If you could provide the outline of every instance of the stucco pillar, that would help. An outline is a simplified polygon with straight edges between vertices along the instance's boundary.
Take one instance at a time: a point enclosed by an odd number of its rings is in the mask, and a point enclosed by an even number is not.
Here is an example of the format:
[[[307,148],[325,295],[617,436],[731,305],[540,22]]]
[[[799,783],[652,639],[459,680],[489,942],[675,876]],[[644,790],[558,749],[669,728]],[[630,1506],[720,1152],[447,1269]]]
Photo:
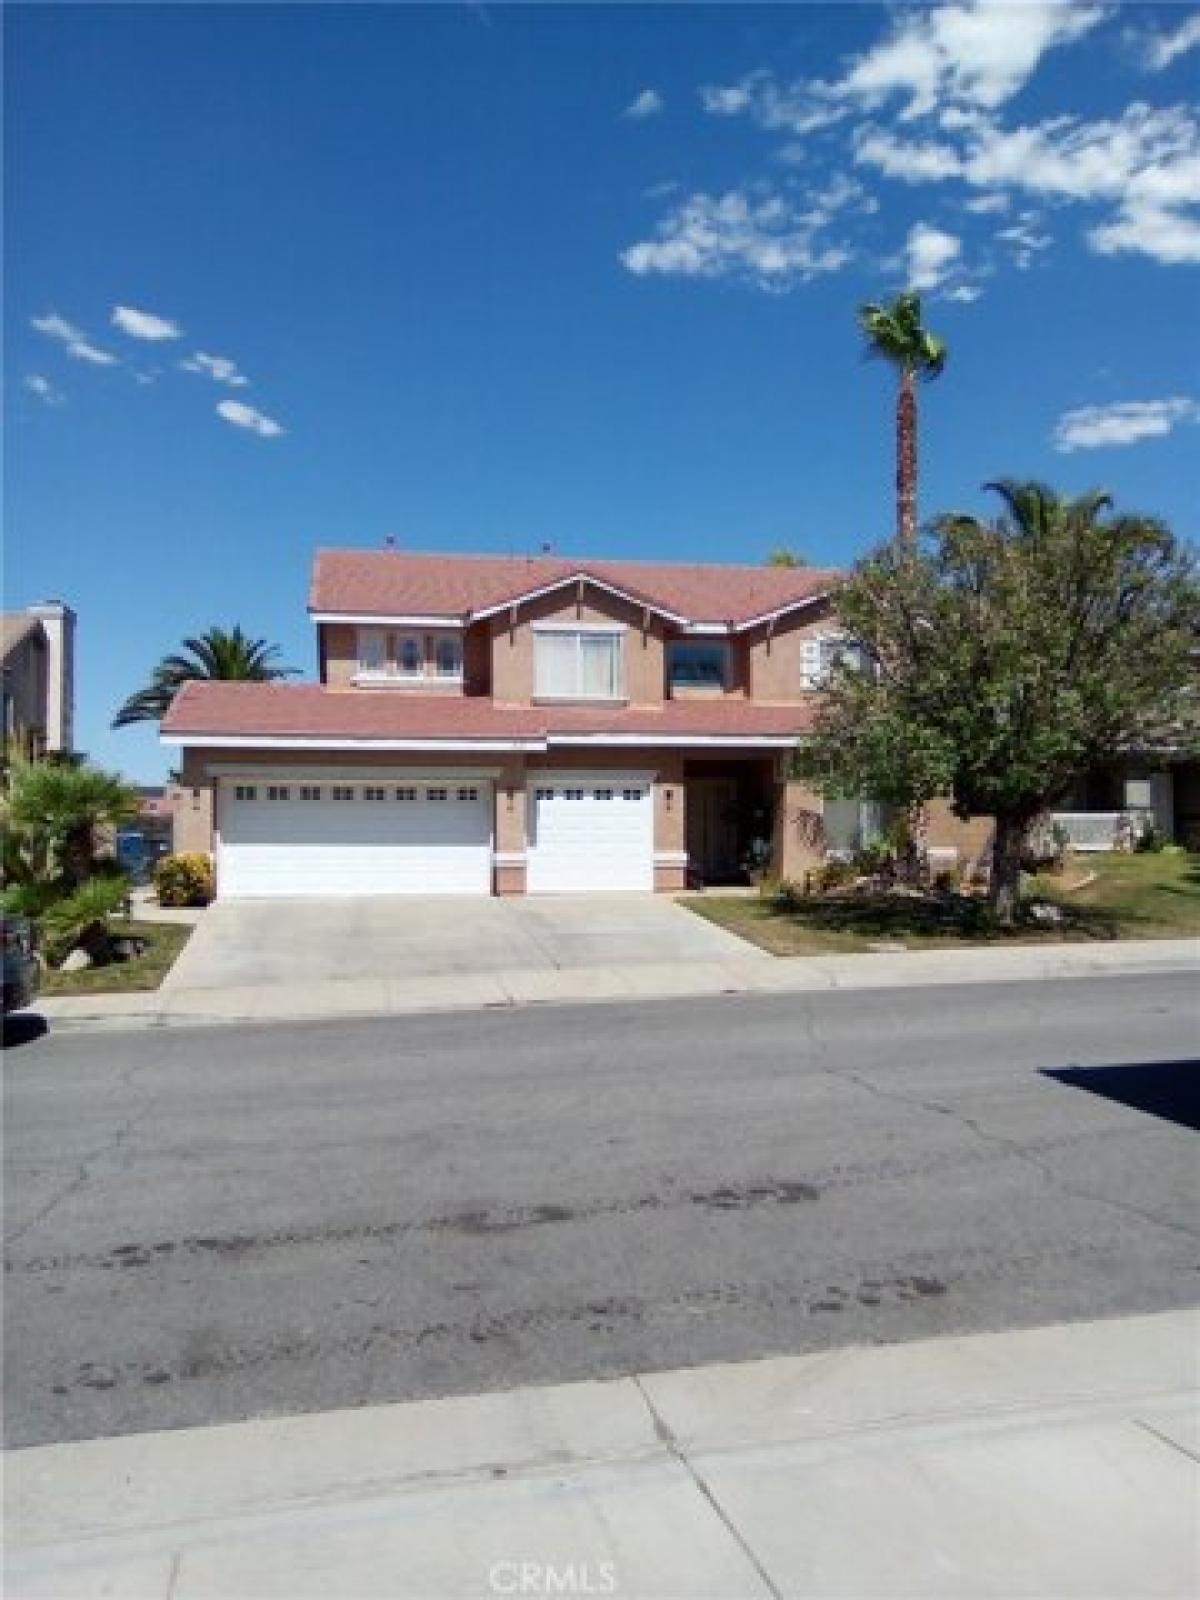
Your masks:
[[[772,872],[782,880],[797,881],[823,863],[825,848],[822,795],[805,782],[794,778],[785,778],[778,784],[772,856]]]
[[[659,763],[653,790],[654,820],[654,887],[657,892],[678,892],[686,888],[686,832],[684,768],[683,756],[672,753],[664,756]]]
[[[495,784],[494,867],[494,888],[497,895],[522,894],[526,891],[526,814],[527,810],[526,765],[523,758],[505,763]]]

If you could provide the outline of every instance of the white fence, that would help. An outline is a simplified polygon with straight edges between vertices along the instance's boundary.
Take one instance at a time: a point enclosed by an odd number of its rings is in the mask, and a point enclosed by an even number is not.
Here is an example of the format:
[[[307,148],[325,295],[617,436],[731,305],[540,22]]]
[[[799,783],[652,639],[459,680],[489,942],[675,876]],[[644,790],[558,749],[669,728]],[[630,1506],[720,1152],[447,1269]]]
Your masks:
[[[1082,852],[1112,851],[1123,846],[1127,848],[1135,840],[1154,822],[1152,812],[1121,811],[1054,812],[1051,816],[1052,827],[1064,830],[1070,849]]]

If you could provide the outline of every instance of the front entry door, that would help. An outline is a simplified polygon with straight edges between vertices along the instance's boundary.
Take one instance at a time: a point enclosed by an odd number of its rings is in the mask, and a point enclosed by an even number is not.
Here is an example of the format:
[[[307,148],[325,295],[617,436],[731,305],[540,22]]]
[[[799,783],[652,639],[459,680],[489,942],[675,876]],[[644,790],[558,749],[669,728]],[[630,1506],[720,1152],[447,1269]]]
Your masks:
[[[709,883],[731,882],[738,875],[737,782],[731,776],[688,779],[686,794],[687,815],[686,820],[687,846],[690,865]]]

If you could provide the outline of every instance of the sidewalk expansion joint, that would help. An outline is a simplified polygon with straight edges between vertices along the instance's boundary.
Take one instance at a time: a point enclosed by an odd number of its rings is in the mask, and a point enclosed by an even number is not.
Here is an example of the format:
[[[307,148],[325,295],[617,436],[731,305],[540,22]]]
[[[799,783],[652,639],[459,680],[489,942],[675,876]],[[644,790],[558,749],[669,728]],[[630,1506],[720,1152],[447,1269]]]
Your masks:
[[[772,1600],[783,1600],[782,1592],[756,1552],[726,1511],[716,1495],[682,1448],[673,1432],[656,1408],[639,1375],[634,1373],[631,1380],[650,1416],[656,1435],[669,1456],[679,1464],[755,1570]]]

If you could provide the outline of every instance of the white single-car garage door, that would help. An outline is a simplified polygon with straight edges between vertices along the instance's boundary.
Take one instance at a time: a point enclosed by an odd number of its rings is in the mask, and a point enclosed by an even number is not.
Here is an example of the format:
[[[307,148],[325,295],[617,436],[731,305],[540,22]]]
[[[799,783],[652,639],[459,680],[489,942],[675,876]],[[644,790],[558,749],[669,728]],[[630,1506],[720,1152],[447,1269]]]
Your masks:
[[[218,888],[221,898],[427,894],[487,895],[491,892],[491,786],[484,782],[430,778],[412,782],[311,780],[300,782],[282,776],[276,779],[222,780],[218,821]]]
[[[601,778],[530,776],[527,861],[527,888],[530,893],[653,890],[653,803],[651,782],[644,776],[615,774]]]

